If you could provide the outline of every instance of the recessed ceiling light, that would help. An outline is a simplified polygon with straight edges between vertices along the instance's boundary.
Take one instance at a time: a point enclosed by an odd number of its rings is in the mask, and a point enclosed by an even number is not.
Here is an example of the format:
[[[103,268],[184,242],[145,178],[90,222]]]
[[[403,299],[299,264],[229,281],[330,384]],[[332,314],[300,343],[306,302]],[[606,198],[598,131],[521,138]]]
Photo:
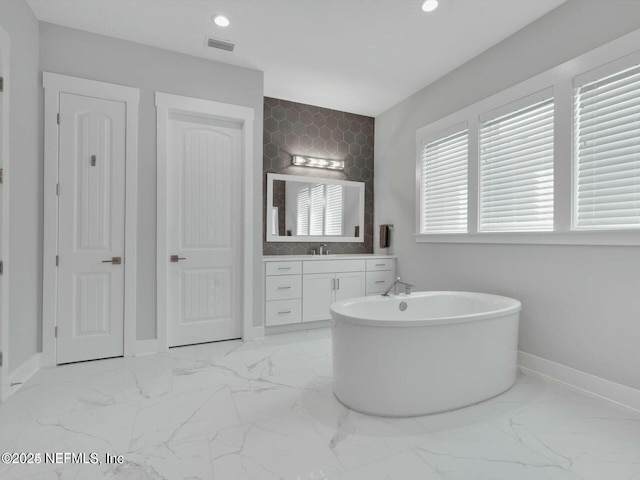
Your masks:
[[[213,20],[215,24],[221,27],[227,27],[230,23],[229,19],[225,16],[223,15],[217,14],[213,16]]]
[[[425,0],[422,6],[422,10],[426,12],[431,12],[435,10],[438,6],[438,0]]]

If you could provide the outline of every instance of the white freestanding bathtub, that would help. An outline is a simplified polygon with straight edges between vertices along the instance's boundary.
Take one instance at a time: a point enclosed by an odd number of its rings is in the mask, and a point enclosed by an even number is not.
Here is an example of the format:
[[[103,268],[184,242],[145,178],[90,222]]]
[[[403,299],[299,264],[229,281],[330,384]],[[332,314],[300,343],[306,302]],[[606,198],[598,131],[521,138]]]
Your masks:
[[[337,302],[331,306],[333,347],[334,393],[343,404],[359,412],[383,416],[416,416],[449,410],[473,404],[500,394],[514,385],[517,373],[517,348],[520,302],[506,297],[480,293],[432,291],[398,295],[361,297]]]

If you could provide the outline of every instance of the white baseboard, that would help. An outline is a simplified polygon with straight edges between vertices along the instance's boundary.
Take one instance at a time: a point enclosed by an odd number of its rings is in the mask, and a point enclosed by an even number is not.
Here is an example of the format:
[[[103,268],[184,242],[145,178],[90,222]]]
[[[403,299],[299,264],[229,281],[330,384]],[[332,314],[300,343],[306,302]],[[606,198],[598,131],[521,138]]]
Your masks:
[[[150,339],[146,340],[140,340],[135,342],[135,355],[136,357],[140,356],[156,354],[158,353],[158,344],[157,339]]]
[[[16,393],[34,374],[38,372],[41,367],[41,353],[36,353],[10,374],[10,394],[12,395]]]
[[[518,363],[523,373],[554,381],[573,389],[592,396],[603,399],[633,410],[640,412],[640,390],[635,389],[591,374],[520,351],[518,355]]]
[[[265,335],[265,328],[262,326],[252,326],[244,332],[243,337],[243,341],[251,341],[256,340],[263,339]]]
[[[265,332],[267,335],[272,334],[284,333],[309,330],[320,328],[324,328],[331,327],[331,320],[321,320],[317,321],[288,324],[270,326],[266,327]]]

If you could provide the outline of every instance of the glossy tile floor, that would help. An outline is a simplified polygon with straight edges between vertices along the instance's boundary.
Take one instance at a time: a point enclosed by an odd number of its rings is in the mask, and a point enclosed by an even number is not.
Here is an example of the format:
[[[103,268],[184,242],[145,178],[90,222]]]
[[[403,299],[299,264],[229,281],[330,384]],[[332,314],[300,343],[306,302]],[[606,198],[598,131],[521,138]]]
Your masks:
[[[464,409],[436,415],[404,419],[370,417],[348,410],[332,396],[330,331],[325,329],[292,334],[272,335],[262,342],[244,343],[236,341],[172,349],[169,354],[125,359],[114,359],[43,369],[0,408],[0,452],[73,453],[97,454],[102,465],[76,464],[0,465],[1,479],[95,479],[206,480],[260,479],[407,480],[555,479],[640,480],[640,414],[522,375],[512,389],[497,398]],[[104,454],[123,454],[122,464],[106,464]]]

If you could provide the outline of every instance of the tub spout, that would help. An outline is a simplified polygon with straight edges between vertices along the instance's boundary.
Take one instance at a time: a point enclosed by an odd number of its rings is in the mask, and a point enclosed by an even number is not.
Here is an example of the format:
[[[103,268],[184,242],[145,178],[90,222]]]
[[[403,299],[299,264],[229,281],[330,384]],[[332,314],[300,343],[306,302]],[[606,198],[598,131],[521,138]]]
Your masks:
[[[400,277],[397,277],[395,281],[389,286],[385,292],[380,295],[384,296],[388,296],[390,291],[393,289],[394,290],[394,294],[397,294],[396,286],[399,284],[404,286],[405,287],[405,291],[406,295],[411,293],[411,288],[415,285],[404,282],[401,281]]]

